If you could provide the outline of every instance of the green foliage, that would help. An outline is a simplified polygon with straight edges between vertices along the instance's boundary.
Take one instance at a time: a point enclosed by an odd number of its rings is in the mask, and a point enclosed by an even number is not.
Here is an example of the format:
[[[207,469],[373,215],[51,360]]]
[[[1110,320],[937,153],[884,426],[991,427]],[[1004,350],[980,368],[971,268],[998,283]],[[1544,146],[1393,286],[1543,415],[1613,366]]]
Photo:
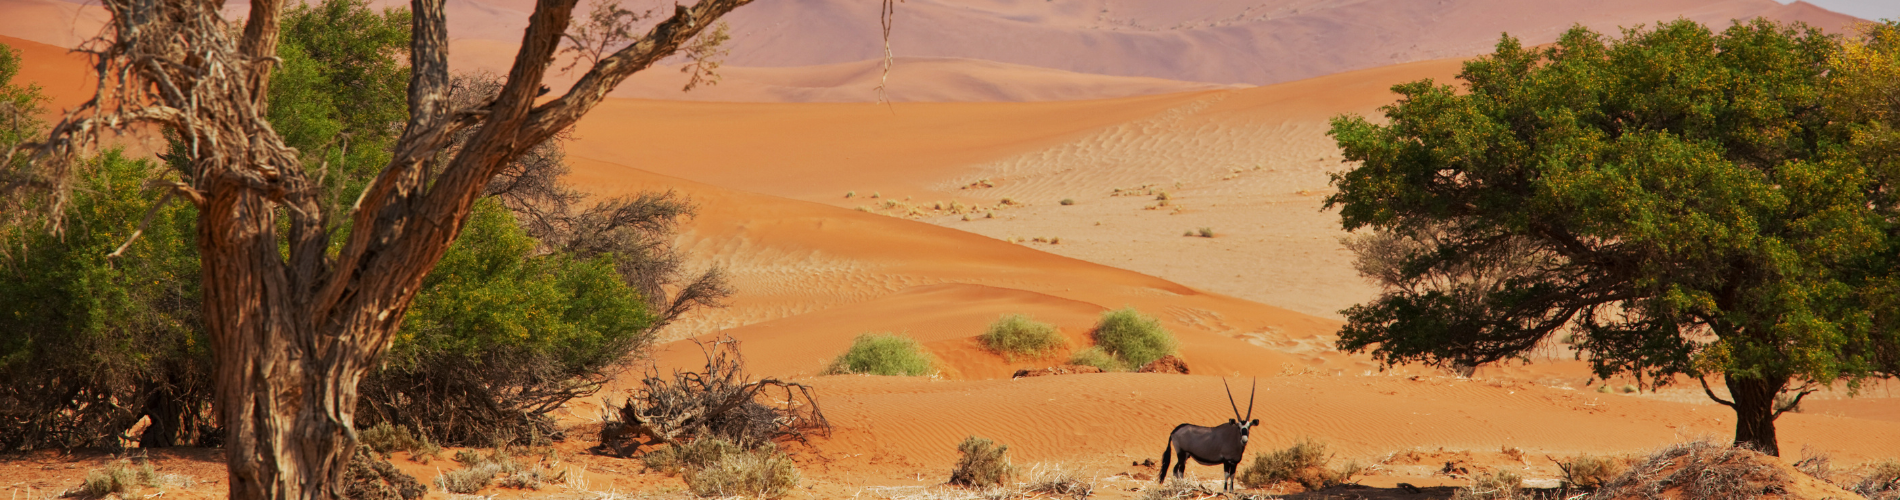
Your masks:
[[[1716,33],[1687,20],[1627,31],[1620,40],[1575,27],[1548,48],[1526,49],[1507,36],[1492,54],[1465,64],[1462,90],[1426,80],[1394,86],[1401,100],[1384,108],[1387,125],[1352,116],[1335,118],[1330,133],[1357,168],[1332,177],[1340,192],[1326,198],[1348,231],[1367,228],[1388,240],[1373,274],[1387,289],[1377,300],[1348,309],[1339,348],[1367,352],[1386,364],[1472,365],[1515,359],[1560,331],[1577,331],[1577,347],[1602,378],[1625,373],[1662,384],[1675,375],[1725,374],[1731,383],[1764,388],[1768,397],[1751,396],[1736,410],[1751,419],[1773,421],[1766,405],[1792,381],[1827,384],[1900,371],[1900,330],[1873,326],[1893,314],[1895,235],[1894,160],[1871,164],[1853,138],[1856,127],[1876,127],[1827,105],[1845,79],[1829,79],[1829,66],[1843,51],[1838,41],[1814,29],[1755,19]]]
[[[991,324],[979,340],[987,349],[1005,356],[1012,360],[1018,355],[1032,358],[1042,358],[1066,346],[1067,342],[1052,324],[1036,321],[1025,315],[1013,314],[1004,316]]]
[[[425,280],[385,360],[385,367],[365,382],[365,414],[415,427],[426,434],[453,443],[509,442],[536,444],[554,429],[543,413],[605,381],[605,371],[652,342],[647,326],[654,320],[640,296],[621,280],[610,255],[582,260],[560,253],[536,255],[537,242],[525,234],[507,210],[490,198],[477,203],[461,235]]]
[[[1171,333],[1164,329],[1155,318],[1141,314],[1131,306],[1122,309],[1106,312],[1101,317],[1093,332],[1094,341],[1105,351],[1117,357],[1128,367],[1139,367],[1167,355],[1175,354],[1178,343]]]
[[[148,435],[167,434],[150,442],[150,447],[211,437],[208,411],[210,355],[202,331],[193,225],[196,210],[181,202],[158,208],[136,243],[117,258],[107,257],[133,234],[158,196],[140,187],[156,166],[149,162],[128,160],[115,149],[96,159],[83,172],[69,202],[64,235],[50,234],[28,223],[0,225],[0,241],[7,247],[0,255],[0,381],[0,449],[118,447],[118,436],[143,414],[152,414],[155,428]]]
[[[1008,445],[999,445],[986,438],[971,436],[957,446],[961,456],[952,473],[949,483],[954,485],[977,488],[1000,486],[1007,483],[1015,473],[1015,469],[1007,457]]]
[[[1075,352],[1069,360],[1068,364],[1091,366],[1101,369],[1105,372],[1125,371],[1130,368],[1120,360],[1099,346],[1090,346],[1092,347]]]
[[[19,74],[21,60],[19,52],[11,46],[0,44],[0,146],[9,147],[22,143],[40,134],[46,128],[37,117],[47,99],[37,84],[15,85],[12,80]],[[12,158],[0,158],[5,161],[12,161]]]
[[[323,192],[333,213],[342,213],[390,159],[390,150],[407,117],[408,47],[411,23],[409,10],[396,8],[373,11],[365,0],[323,0],[316,4],[298,3],[286,9],[278,53],[284,64],[271,77],[269,120],[288,145],[302,151],[304,164],[323,167]]]
[[[864,334],[856,337],[847,352],[835,359],[825,370],[824,374],[856,374],[922,376],[934,373],[935,360],[916,340],[909,337],[886,333],[878,334]]]

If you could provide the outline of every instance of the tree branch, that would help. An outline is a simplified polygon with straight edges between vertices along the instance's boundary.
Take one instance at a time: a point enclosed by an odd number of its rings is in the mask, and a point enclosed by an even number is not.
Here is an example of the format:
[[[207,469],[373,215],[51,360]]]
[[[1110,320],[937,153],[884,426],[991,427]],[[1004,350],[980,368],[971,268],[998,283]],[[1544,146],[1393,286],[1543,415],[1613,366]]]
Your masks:
[[[1715,395],[1707,383],[1705,375],[1698,375],[1698,379],[1707,396],[1716,402],[1729,407],[1733,407],[1736,405],[1731,401],[1725,400]]]

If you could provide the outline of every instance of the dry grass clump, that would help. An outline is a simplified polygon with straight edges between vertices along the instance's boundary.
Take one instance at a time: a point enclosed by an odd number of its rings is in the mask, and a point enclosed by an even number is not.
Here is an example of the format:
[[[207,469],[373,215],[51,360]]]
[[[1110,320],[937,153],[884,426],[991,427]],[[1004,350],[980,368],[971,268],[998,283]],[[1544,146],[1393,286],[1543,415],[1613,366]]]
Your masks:
[[[1049,323],[1036,321],[1027,315],[1011,314],[1002,317],[990,324],[986,332],[979,337],[980,343],[990,350],[1003,355],[1012,362],[1017,355],[1035,359],[1043,358],[1066,346],[1067,342],[1058,332],[1055,326]]]
[[[160,485],[160,477],[149,461],[142,461],[137,466],[126,460],[118,460],[108,464],[104,468],[91,470],[78,488],[67,492],[65,496],[92,499],[102,498],[113,493],[123,494],[139,487],[155,487]]]
[[[649,470],[658,471],[670,476],[681,473],[688,469],[709,467],[725,456],[744,452],[744,447],[722,438],[709,436],[689,441],[683,444],[661,448],[645,454],[642,458],[644,466]]]
[[[1884,461],[1867,466],[1859,476],[1859,480],[1855,481],[1846,488],[1871,500],[1900,500],[1900,460],[1889,459]]]
[[[982,488],[1000,486],[1006,483],[1014,475],[1015,471],[1008,458],[1006,445],[999,445],[988,439],[969,435],[958,447],[961,457],[952,472],[949,483],[958,486]]]
[[[1471,484],[1465,487],[1457,489],[1454,493],[1453,500],[1514,500],[1531,498],[1521,491],[1522,478],[1513,472],[1501,469],[1491,473],[1478,475],[1474,477]]]
[[[1143,488],[1135,498],[1142,500],[1201,500],[1217,498],[1232,500],[1264,500],[1275,497],[1247,493],[1236,490],[1224,492],[1197,481],[1180,478],[1170,480],[1164,484],[1154,485]]]
[[[918,341],[909,337],[886,333],[874,334],[864,334],[857,337],[847,352],[834,359],[822,373],[827,374],[865,374],[895,376],[924,376],[934,373],[935,360]]]
[[[1083,499],[1092,496],[1095,490],[1095,483],[1075,469],[1058,465],[1049,465],[1043,464],[1032,468],[1030,479],[1022,488],[1023,494],[1031,494],[1043,497],[1066,497],[1076,499]]]
[[[1076,201],[1070,198],[1065,198],[1061,200],[1060,199],[1059,204],[1065,206],[1074,205]]]
[[[1248,488],[1260,488],[1288,482],[1297,483],[1309,491],[1345,483],[1363,470],[1356,462],[1350,462],[1338,470],[1326,468],[1330,458],[1324,443],[1308,439],[1301,439],[1288,448],[1256,455],[1252,462],[1240,470],[1236,477],[1241,484]]]
[[[1767,462],[1775,459],[1751,450],[1705,441],[1694,441],[1671,446],[1651,455],[1599,489],[1593,499],[1659,498],[1667,491],[1670,497],[1686,500],[1744,499],[1757,498],[1766,492],[1784,489],[1793,479]]]
[[[537,464],[529,465],[516,460],[516,455],[505,446],[486,453],[476,450],[461,451],[455,454],[454,460],[462,464],[463,468],[446,472],[436,478],[435,482],[438,487],[453,493],[472,494],[492,484],[505,488],[538,490],[544,483],[565,481],[565,473],[554,473]]]
[[[776,446],[769,443],[752,450],[739,450],[727,453],[705,466],[685,469],[684,479],[693,493],[703,497],[717,497],[748,496],[766,498],[776,498],[784,495],[800,483],[800,474],[788,456],[777,451]]]

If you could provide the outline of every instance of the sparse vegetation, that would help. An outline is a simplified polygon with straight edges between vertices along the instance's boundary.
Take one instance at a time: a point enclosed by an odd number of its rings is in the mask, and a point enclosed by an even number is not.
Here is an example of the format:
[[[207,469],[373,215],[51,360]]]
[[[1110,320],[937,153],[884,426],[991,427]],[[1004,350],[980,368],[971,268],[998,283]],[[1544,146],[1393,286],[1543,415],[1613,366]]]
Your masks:
[[[1163,484],[1149,486],[1143,489],[1139,497],[1140,500],[1180,500],[1203,499],[1219,497],[1222,493],[1199,482],[1183,478],[1174,478]]]
[[[80,487],[68,493],[68,495],[88,499],[98,499],[114,493],[122,494],[139,487],[159,487],[159,477],[154,468],[147,460],[135,465],[127,460],[117,460],[108,464],[103,468],[88,472]]]
[[[1554,460],[1564,475],[1563,481],[1570,486],[1588,491],[1595,491],[1626,470],[1629,464],[1625,461],[1610,457],[1600,457],[1583,454],[1564,460]]]
[[[728,451],[705,466],[686,468],[683,475],[688,486],[693,493],[703,497],[719,497],[748,496],[766,498],[777,498],[797,486],[800,480],[800,474],[788,456],[777,451],[776,446],[768,443],[755,449]]]
[[[427,492],[427,488],[411,476],[398,470],[387,461],[375,457],[372,451],[364,448],[359,448],[353,456],[343,477],[343,498],[354,500],[414,500],[422,496]]]
[[[922,376],[934,373],[935,360],[916,340],[909,337],[886,333],[864,334],[857,337],[847,352],[835,359],[825,370],[824,374],[856,374]]]
[[[1215,232],[1209,227],[1202,227],[1197,230],[1197,235],[1204,238],[1212,238],[1215,236]]]
[[[1105,372],[1120,371],[1125,371],[1129,368],[1120,360],[1099,346],[1090,346],[1092,347],[1075,352],[1068,361],[1069,364],[1089,366],[1101,369]]]
[[[1066,346],[1067,342],[1052,324],[1036,321],[1028,316],[1020,314],[1013,314],[1004,316],[993,322],[979,338],[980,343],[993,352],[1000,354],[1013,361],[1018,356],[1037,359],[1045,357]]]
[[[1072,468],[1059,465],[1040,464],[1032,468],[1029,481],[1023,485],[1023,492],[1048,497],[1067,497],[1080,500],[1090,497],[1095,492],[1095,483]]]
[[[1900,460],[1889,459],[1884,461],[1869,465],[1858,481],[1847,488],[1865,497],[1869,500],[1900,500]]]
[[[1016,473],[1007,456],[1008,446],[999,445],[988,439],[969,435],[958,447],[961,457],[952,472],[949,483],[955,485],[967,487],[991,487],[1006,484]]]
[[[1752,450],[1704,441],[1694,441],[1667,447],[1628,469],[1596,492],[1596,498],[1659,498],[1665,490],[1671,492],[1671,497],[1689,500],[1751,498],[1771,488],[1785,488],[1793,479],[1770,463],[1777,459]]]
[[[1516,500],[1522,498],[1529,498],[1520,493],[1522,481],[1521,477],[1506,469],[1500,469],[1491,473],[1476,475],[1470,485],[1457,489],[1452,498],[1456,500]]]
[[[1069,198],[1065,198],[1059,201],[1059,205],[1067,206],[1074,205],[1076,200]]]
[[[421,455],[425,450],[439,453],[440,447],[436,445],[425,436],[418,436],[405,426],[393,426],[386,420],[360,432],[359,437],[359,445],[377,453],[383,458],[388,459],[391,453],[398,451],[410,452],[414,455]],[[432,456],[436,453],[428,453]]]
[[[1170,332],[1163,328],[1156,319],[1142,314],[1130,307],[1104,313],[1093,331],[1094,342],[1108,353],[1114,355],[1127,366],[1138,367],[1170,354],[1175,354],[1178,343]]]
[[[1297,483],[1307,490],[1316,490],[1348,481],[1363,469],[1354,461],[1336,470],[1327,468],[1330,457],[1324,443],[1308,439],[1301,439],[1288,448],[1256,455],[1253,461],[1238,472],[1235,479],[1248,488],[1261,488],[1288,482]]]
[[[855,191],[847,191],[847,193],[845,193],[844,198],[852,198],[856,196],[856,195]]]

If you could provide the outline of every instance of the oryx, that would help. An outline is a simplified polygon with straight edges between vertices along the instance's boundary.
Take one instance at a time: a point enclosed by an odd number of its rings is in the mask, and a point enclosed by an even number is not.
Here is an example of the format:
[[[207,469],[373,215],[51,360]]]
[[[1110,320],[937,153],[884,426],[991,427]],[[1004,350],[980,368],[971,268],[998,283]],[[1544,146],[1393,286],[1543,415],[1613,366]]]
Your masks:
[[[1240,412],[1224,379],[1223,383],[1236,417],[1219,426],[1207,427],[1184,423],[1179,425],[1170,432],[1168,447],[1164,452],[1158,481],[1165,483],[1171,458],[1175,460],[1174,473],[1178,478],[1184,475],[1188,457],[1203,465],[1222,465],[1225,473],[1224,488],[1231,491],[1233,478],[1241,460],[1249,438],[1249,429],[1258,424],[1258,420],[1251,418],[1254,396],[1253,389],[1257,389],[1257,378],[1250,389],[1249,407],[1244,418]]]

